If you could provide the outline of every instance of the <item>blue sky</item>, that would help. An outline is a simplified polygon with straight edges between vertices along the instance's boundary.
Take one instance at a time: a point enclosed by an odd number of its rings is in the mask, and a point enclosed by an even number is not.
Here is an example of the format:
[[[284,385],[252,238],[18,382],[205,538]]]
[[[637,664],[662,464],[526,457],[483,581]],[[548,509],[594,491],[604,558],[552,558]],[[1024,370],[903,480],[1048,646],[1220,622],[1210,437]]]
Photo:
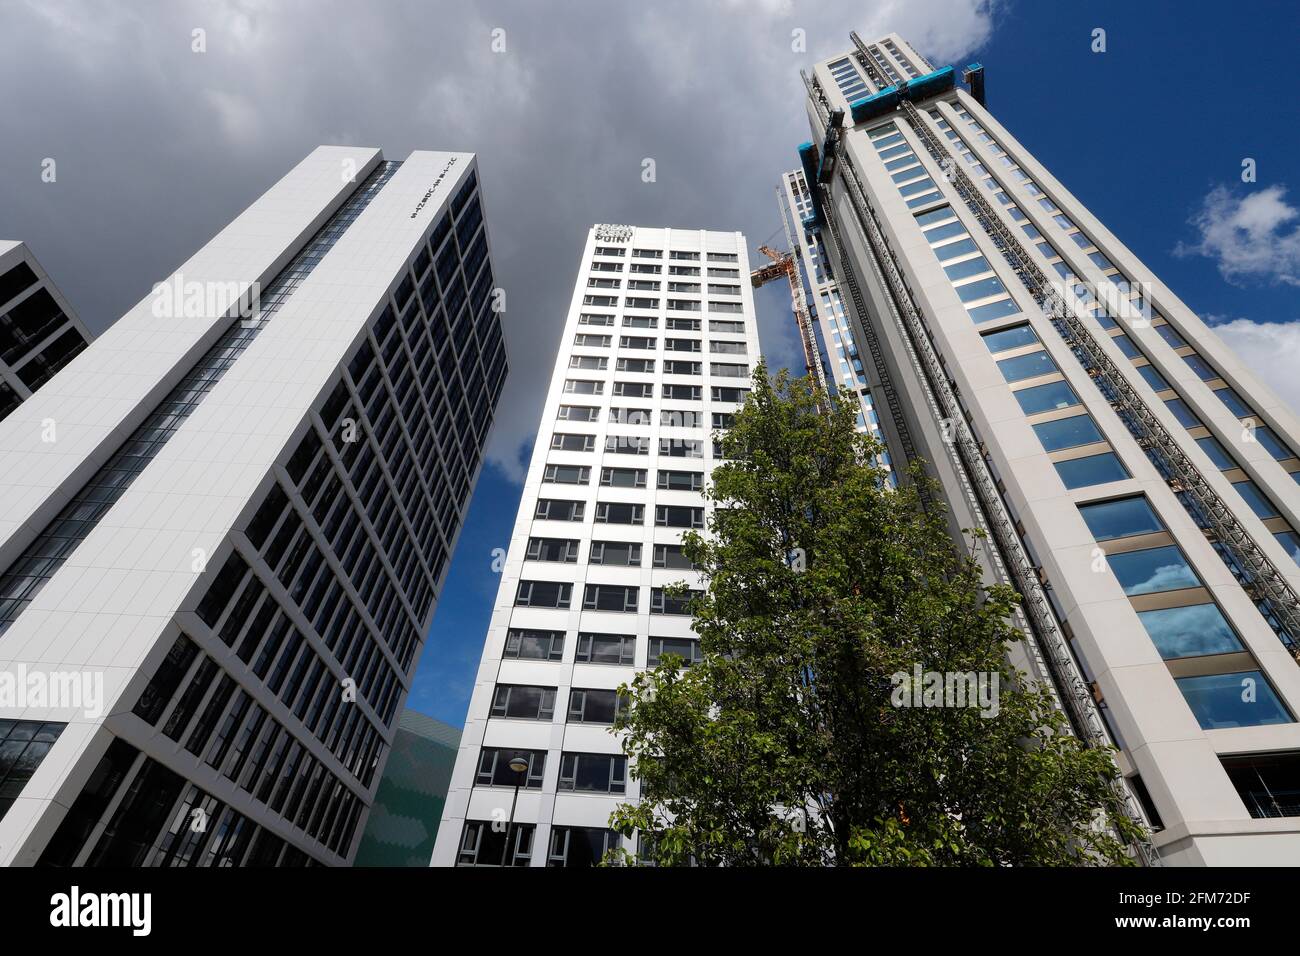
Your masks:
[[[1300,205],[1300,133],[1291,88],[1300,15],[1290,3],[1071,3],[1013,2],[992,7],[990,35],[960,60],[980,59],[986,66],[988,105],[1001,122],[1195,311],[1224,328],[1224,336],[1294,405],[1298,393],[1286,370],[1300,367],[1297,283],[1300,268],[1295,207]],[[499,579],[491,570],[492,549],[507,545],[522,487],[498,465],[489,464],[480,479],[408,705],[460,727],[462,725]],[[757,296],[761,333],[770,362],[797,364],[785,289],[768,287]],[[751,161],[727,151],[725,130],[712,130],[718,163]],[[1251,69],[1229,68],[1225,41],[1253,63]],[[771,230],[778,224],[773,195],[769,192],[746,197],[770,210]],[[783,112],[804,123],[798,98],[772,106]],[[794,137],[785,156],[762,157],[763,163],[794,166]],[[1256,160],[1257,182],[1241,182],[1242,160]],[[1106,53],[1092,53],[1092,30],[1106,29]],[[532,418],[537,402],[501,413]],[[716,120],[702,103],[700,117],[683,117],[683,122]],[[509,211],[503,209],[493,227],[509,229]],[[513,363],[534,361],[530,355],[511,354]],[[841,30],[862,29],[866,26],[845,20]],[[700,209],[701,224],[708,224],[709,210]],[[767,236],[749,234],[754,247]],[[581,235],[569,243],[576,254]]]

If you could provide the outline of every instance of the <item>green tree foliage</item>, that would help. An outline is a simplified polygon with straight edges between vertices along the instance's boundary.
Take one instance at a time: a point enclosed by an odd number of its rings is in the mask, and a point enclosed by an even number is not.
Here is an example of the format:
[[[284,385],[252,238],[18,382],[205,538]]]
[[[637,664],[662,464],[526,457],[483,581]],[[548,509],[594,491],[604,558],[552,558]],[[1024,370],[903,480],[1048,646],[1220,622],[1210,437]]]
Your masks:
[[[1081,746],[1047,692],[1020,679],[1006,665],[1006,647],[1020,635],[1008,621],[1018,596],[1010,588],[984,585],[978,564],[953,544],[943,514],[921,509],[916,488],[925,479],[919,469],[895,491],[876,462],[880,446],[855,430],[855,411],[783,372],[772,381],[760,364],[750,398],[723,439],[726,461],[714,470],[708,494],[716,503],[706,535],[687,534],[684,547],[709,584],[691,603],[704,660],[688,668],[672,656],[625,687],[630,703],[615,725],[641,785],[641,800],[618,807],[610,824],[625,833],[638,829],[660,865],[1037,865],[1122,864],[1136,829],[1117,808],[1111,753]],[[896,706],[896,673],[912,674],[917,664],[922,672],[971,672],[998,676],[996,717],[975,706]]]

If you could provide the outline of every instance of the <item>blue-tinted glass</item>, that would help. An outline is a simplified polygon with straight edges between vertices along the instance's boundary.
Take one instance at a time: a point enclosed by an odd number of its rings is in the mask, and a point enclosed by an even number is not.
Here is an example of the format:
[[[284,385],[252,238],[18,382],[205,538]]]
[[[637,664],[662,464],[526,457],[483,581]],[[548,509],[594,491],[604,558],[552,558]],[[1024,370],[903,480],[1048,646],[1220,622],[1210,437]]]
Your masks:
[[[1137,371],[1152,388],[1157,392],[1168,389],[1171,387],[1161,374],[1151,365],[1137,366]]]
[[[1215,466],[1221,470],[1225,470],[1237,467],[1234,461],[1220,443],[1213,437],[1196,438],[1196,442],[1206,453]]]
[[[1035,333],[1029,325],[1018,325],[1013,327],[984,334],[983,339],[990,352],[995,353],[1030,344],[1039,341]]]
[[[940,261],[947,261],[977,250],[976,243],[971,238],[967,237],[962,239],[934,249],[935,254]]]
[[[1035,424],[1032,426],[1046,452],[1102,441],[1103,437],[1091,417],[1085,414]]]
[[[1174,398],[1166,401],[1166,405],[1180,424],[1187,428],[1192,428],[1201,425],[1200,421],[1181,398]]]
[[[1046,351],[1038,351],[1001,360],[997,363],[1007,382],[1014,382],[1057,371],[1057,366]]]
[[[955,281],[989,271],[991,267],[985,258],[981,256],[945,267],[945,272],[951,280]]]
[[[1239,673],[1181,678],[1176,681],[1188,704],[1203,730],[1213,729],[1252,726],[1292,722],[1291,718],[1260,671],[1247,671]]]
[[[1155,327],[1158,333],[1169,345],[1175,348],[1180,348],[1188,344],[1171,325],[1163,324]]]
[[[917,196],[907,200],[906,204],[908,208],[914,208],[934,202],[940,198],[940,193],[937,191],[933,191]]]
[[[1254,432],[1256,440],[1268,451],[1271,456],[1280,461],[1295,457],[1288,447],[1280,441],[1278,437],[1266,426],[1258,426]]]
[[[950,206],[944,206],[936,209],[933,209],[929,212],[924,212],[917,216],[917,220],[923,229],[938,222],[942,222],[946,219],[952,219],[956,214]]]
[[[1277,510],[1253,481],[1248,479],[1242,481],[1234,482],[1233,486],[1256,515],[1261,518],[1266,518],[1279,516]]]
[[[1079,400],[1068,384],[1064,380],[1018,390],[1013,393],[1025,413],[1030,415],[1080,404]]]
[[[942,241],[943,239],[966,234],[966,230],[960,221],[954,221],[924,230],[924,234],[928,242],[932,244]]]
[[[1072,489],[1126,479],[1130,476],[1120,460],[1112,451],[1103,454],[1053,463],[1067,489]]]
[[[1251,417],[1254,413],[1250,408],[1235,392],[1232,388],[1226,386],[1215,390],[1216,394],[1230,411],[1239,418]]]
[[[1131,339],[1125,334],[1121,334],[1112,338],[1114,343],[1126,357],[1132,359],[1140,357],[1141,353]]]
[[[1193,353],[1188,355],[1184,356],[1184,360],[1189,366],[1202,380],[1207,381],[1217,378],[1218,374],[1214,370],[1207,362],[1198,355]]]
[[[957,295],[962,302],[969,302],[1005,292],[1005,288],[996,276],[990,277],[969,282],[956,288]]]
[[[1173,659],[1241,651],[1241,645],[1232,629],[1215,604],[1207,603],[1139,612],[1138,616],[1163,659]]]
[[[985,322],[1011,315],[1017,314],[1021,311],[1013,299],[1006,299],[967,309],[968,313],[976,324]]]
[[[1171,545],[1164,547],[1107,555],[1108,564],[1127,595],[1154,593],[1200,586],[1200,582],[1178,547]]]
[[[1293,531],[1275,532],[1275,538],[1278,542],[1288,553],[1298,566],[1300,563],[1300,535]]]
[[[899,193],[905,197],[933,188],[934,184],[930,178],[926,177],[925,179],[918,180],[899,187]]]

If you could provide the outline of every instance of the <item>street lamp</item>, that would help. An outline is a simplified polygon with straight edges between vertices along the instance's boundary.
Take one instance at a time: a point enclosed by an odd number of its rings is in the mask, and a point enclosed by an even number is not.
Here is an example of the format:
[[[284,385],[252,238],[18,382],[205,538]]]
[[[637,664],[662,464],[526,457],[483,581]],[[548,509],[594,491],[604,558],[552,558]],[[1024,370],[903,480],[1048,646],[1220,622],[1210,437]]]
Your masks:
[[[505,868],[512,834],[513,822],[519,790],[524,780],[525,775],[529,768],[529,762],[527,758],[521,755],[516,755],[509,760],[508,768],[516,774],[516,779],[510,814],[502,853],[501,866]]]

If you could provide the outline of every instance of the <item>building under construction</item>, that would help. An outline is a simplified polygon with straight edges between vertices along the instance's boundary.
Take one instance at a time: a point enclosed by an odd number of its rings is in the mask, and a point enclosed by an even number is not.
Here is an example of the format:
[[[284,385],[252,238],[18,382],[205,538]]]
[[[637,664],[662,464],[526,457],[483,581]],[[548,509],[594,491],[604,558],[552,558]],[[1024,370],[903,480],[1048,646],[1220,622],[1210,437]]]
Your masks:
[[[1009,583],[1024,597],[1017,623],[1027,639],[1011,653],[1014,665],[1055,691],[1077,734],[1092,745],[1117,747],[1127,811],[1148,826],[1152,840],[1133,850],[1143,863],[1172,865],[1293,864],[1300,859],[1300,601],[1300,421],[1167,286],[1029,153],[986,109],[983,66],[936,68],[896,34],[866,44],[853,34],[845,53],[817,64],[804,76],[812,137],[779,188],[791,257],[775,254],[753,282],[783,276],[790,282],[808,364],[823,375],[814,331],[821,333],[833,386],[860,397],[864,426],[881,435],[897,470],[918,456],[941,484],[954,531],[982,529],[990,543],[979,552],[989,580]]]

